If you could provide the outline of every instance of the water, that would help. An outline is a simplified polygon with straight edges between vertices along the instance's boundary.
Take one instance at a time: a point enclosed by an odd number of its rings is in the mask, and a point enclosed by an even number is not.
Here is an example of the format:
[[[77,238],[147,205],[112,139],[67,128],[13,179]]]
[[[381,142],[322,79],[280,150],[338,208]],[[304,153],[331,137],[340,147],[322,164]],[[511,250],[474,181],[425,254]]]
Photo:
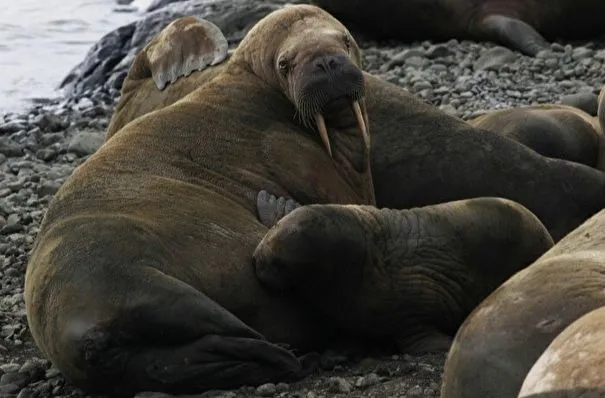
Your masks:
[[[29,0],[0,0],[0,115],[25,109],[31,105],[31,100],[38,98],[56,98],[59,94],[55,89],[68,72],[83,59],[90,47],[105,34],[118,27],[139,18],[149,2],[144,0],[136,0],[131,5],[134,10],[130,12],[120,12],[115,0],[57,0],[53,1]]]

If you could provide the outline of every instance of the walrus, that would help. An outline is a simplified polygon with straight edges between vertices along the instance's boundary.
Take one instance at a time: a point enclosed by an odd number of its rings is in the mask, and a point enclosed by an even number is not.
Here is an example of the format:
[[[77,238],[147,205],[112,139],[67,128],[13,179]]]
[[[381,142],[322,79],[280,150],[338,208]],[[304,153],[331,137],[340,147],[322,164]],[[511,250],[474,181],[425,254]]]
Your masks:
[[[378,40],[389,39],[412,41],[417,40],[429,40],[446,41],[454,38],[463,40],[490,41],[501,44],[530,56],[535,56],[539,51],[550,48],[550,42],[559,39],[591,39],[604,33],[599,17],[605,12],[605,4],[600,0],[553,0],[546,2],[535,0],[381,0],[374,1],[362,0],[312,0],[312,3],[320,6],[352,29]]]
[[[585,314],[562,331],[552,342],[532,367],[524,381],[518,398],[541,397],[561,397],[576,398],[593,396],[598,397],[605,396],[604,362],[605,358],[605,307],[601,307]]]
[[[425,103],[399,86],[364,72],[366,108],[372,132],[370,149],[372,178],[377,206],[395,209],[406,209],[477,197],[502,197],[518,202],[537,215],[557,241],[605,206],[605,175],[591,167],[564,160],[544,157],[522,144],[493,132],[474,127],[459,118],[449,115],[432,105]],[[172,57],[173,67],[182,72],[176,83],[159,88],[151,77],[152,72],[139,73],[134,64],[125,80],[120,99],[106,135],[108,140],[128,122],[154,110],[177,101],[185,94],[212,81],[212,75],[226,67],[226,60],[209,66],[206,74],[195,71],[182,64],[181,53],[174,51]],[[190,31],[172,31],[174,42],[193,42],[186,38]],[[198,51],[193,48],[182,47],[178,51]],[[270,192],[281,197],[279,192]]]
[[[319,346],[337,331],[311,307],[293,295],[266,289],[255,276],[251,254],[268,230],[256,216],[256,194],[263,188],[303,203],[375,205],[369,162],[369,142],[359,47],[344,26],[319,8],[308,5],[281,9],[259,21],[233,53],[222,72],[205,85],[171,105],[137,118],[111,137],[69,177],[56,194],[45,215],[27,267],[24,293],[29,327],[36,344],[71,383],[89,392],[129,396],[138,391],[189,393],[300,377],[307,358],[298,359],[287,347],[301,350]],[[152,43],[139,55],[133,68],[173,71],[172,50],[180,54],[189,43]],[[209,61],[221,56],[220,42],[198,19],[183,19],[173,25],[194,35],[203,35]],[[170,73],[157,75],[160,82],[174,79]]]
[[[490,111],[469,121],[473,126],[498,133],[523,144],[544,156],[549,157],[563,159],[584,164],[591,167],[596,167],[602,162],[601,155],[601,142],[604,138],[599,122],[596,118],[581,110],[572,106],[557,104],[539,104],[541,105],[524,106]]]
[[[254,251],[253,258],[257,276],[269,287],[282,291],[295,290],[312,303],[341,328],[358,336],[378,341],[393,340],[401,352],[412,353],[447,351],[454,335],[464,319],[486,296],[512,275],[532,262],[553,246],[553,241],[543,225],[529,210],[515,202],[499,198],[475,198],[404,210],[381,209],[366,205],[316,205],[298,206],[290,200],[262,192],[259,196],[259,212],[265,220],[276,221]]]
[[[510,278],[484,300],[466,319],[457,333],[446,359],[441,398],[516,397],[533,365],[537,373],[541,367],[540,363],[534,365],[552,342],[561,334],[561,339],[555,347],[561,347],[570,335],[563,330],[589,312],[605,306],[605,216],[605,210],[601,210],[557,243],[533,263]],[[578,379],[565,380],[567,372],[584,372],[577,368],[562,371],[559,382],[546,378],[542,387],[568,385]],[[589,366],[591,358],[582,356],[583,365]],[[558,358],[563,361],[565,357],[562,351]],[[585,376],[589,377],[590,370],[586,369]],[[576,385],[580,388],[590,386]]]

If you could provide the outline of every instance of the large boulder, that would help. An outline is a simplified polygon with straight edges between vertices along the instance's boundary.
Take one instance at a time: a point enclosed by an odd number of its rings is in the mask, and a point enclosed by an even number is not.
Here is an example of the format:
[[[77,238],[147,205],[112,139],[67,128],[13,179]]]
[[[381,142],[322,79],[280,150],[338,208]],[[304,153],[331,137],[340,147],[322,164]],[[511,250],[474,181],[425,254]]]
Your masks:
[[[83,96],[87,96],[96,91],[103,91],[115,97],[121,88],[122,83],[135,56],[159,31],[176,18],[188,15],[194,15],[207,19],[215,24],[221,29],[232,46],[237,44],[255,23],[269,13],[289,3],[309,3],[301,0],[157,0],[150,5],[149,10],[141,19],[110,32],[93,45],[82,62],[70,71],[58,87],[64,91],[67,101],[72,102]]]

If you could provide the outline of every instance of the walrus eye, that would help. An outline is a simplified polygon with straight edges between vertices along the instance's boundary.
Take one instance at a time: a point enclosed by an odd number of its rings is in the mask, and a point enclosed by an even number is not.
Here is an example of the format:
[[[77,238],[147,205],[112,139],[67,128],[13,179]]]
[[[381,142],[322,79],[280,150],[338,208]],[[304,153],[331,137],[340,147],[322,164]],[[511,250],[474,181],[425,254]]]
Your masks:
[[[343,41],[347,49],[347,51],[349,51],[351,47],[351,40],[350,38],[346,33],[343,38]]]
[[[283,75],[287,74],[287,73],[289,69],[289,64],[287,60],[283,58],[278,61],[278,67],[280,71]]]

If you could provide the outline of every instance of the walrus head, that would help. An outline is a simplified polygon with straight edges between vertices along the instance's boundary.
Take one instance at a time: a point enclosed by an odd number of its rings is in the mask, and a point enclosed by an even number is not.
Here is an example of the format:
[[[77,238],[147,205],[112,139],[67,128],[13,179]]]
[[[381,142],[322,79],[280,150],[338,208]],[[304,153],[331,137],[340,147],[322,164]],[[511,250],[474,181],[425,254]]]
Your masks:
[[[257,23],[245,37],[233,55],[233,61],[244,60],[256,75],[275,88],[284,93],[293,105],[299,122],[307,128],[314,127],[319,135],[328,154],[333,157],[336,150],[346,157],[357,172],[364,172],[368,168],[370,141],[364,97],[364,77],[361,68],[361,57],[359,48],[346,27],[326,12],[315,6],[307,5],[291,5],[270,14]]]

